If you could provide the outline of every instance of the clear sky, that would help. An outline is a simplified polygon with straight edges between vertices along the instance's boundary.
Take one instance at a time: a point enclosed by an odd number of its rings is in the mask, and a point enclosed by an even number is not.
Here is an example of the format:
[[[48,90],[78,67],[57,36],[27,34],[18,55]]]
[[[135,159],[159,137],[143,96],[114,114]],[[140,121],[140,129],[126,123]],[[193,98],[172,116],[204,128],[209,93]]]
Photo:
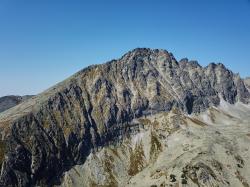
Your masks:
[[[234,71],[240,73],[242,77],[250,75],[250,0],[245,0],[0,0],[0,96],[12,94],[22,95],[27,94],[36,94],[64,79],[88,65],[102,63],[112,59],[118,58],[131,49],[138,47],[161,48],[172,52],[178,60],[184,57],[191,59],[198,60],[200,64],[204,66],[211,62],[221,62]]]

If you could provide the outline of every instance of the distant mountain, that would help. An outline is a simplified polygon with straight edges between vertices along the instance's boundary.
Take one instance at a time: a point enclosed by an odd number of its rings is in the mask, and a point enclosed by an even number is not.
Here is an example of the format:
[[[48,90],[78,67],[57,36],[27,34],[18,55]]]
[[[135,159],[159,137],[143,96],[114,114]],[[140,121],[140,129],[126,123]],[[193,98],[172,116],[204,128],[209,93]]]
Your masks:
[[[165,50],[139,48],[129,52],[119,59],[86,68],[44,92],[0,114],[0,130],[1,134],[0,149],[0,161],[1,165],[0,186],[80,186],[140,186],[176,186],[180,185],[193,186],[249,186],[250,166],[249,160],[250,150],[249,128],[250,110],[249,104],[250,94],[243,80],[240,76],[227,69],[223,64],[212,63],[205,67],[200,66],[197,62],[184,59],[178,62],[173,55]]]
[[[2,112],[17,105],[18,104],[32,97],[31,95],[21,96],[17,96],[12,95],[8,96],[0,97],[0,112]]]

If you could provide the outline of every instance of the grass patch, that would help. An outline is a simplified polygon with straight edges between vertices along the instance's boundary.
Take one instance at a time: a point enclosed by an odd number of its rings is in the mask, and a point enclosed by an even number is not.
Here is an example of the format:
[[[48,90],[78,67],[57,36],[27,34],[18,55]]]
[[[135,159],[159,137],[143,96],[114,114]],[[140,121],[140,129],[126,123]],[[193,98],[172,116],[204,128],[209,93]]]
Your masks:
[[[145,157],[142,145],[140,144],[138,145],[136,145],[136,147],[134,151],[130,154],[130,166],[128,172],[129,175],[132,176],[133,176],[140,172],[144,167]]]
[[[105,153],[105,158],[103,162],[103,164],[104,168],[108,175],[108,182],[107,186],[118,186],[118,184],[115,177],[113,173],[113,168],[114,168],[113,164],[114,162],[114,158],[106,152]]]
[[[152,160],[155,160],[158,156],[159,154],[162,150],[162,146],[156,135],[152,134],[151,137],[151,141],[150,156]]]

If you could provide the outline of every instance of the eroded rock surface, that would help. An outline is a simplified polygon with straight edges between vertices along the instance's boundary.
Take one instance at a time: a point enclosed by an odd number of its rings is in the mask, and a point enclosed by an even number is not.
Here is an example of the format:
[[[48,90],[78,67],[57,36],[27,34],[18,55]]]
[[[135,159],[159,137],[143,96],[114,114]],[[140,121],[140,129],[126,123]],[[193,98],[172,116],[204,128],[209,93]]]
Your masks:
[[[126,54],[120,59],[111,61],[101,65],[91,66],[77,73],[61,83],[9,110],[0,114],[1,144],[1,157],[0,161],[2,169],[0,179],[0,184],[4,186],[49,186],[61,184],[64,173],[77,165],[85,164],[91,155],[101,149],[120,142],[133,135],[139,135],[142,124],[135,120],[144,117],[155,115],[161,112],[168,112],[176,108],[184,114],[191,114],[203,112],[213,106],[219,106],[221,99],[231,104],[238,102],[247,104],[249,100],[249,93],[245,86],[244,82],[239,76],[234,74],[222,64],[211,64],[203,68],[197,62],[184,59],[177,63],[173,55],[164,50],[134,49]],[[131,163],[137,163],[138,159],[142,161],[136,168],[131,168],[120,179],[132,176],[146,166],[147,162],[141,160],[142,154],[140,144],[138,150],[131,159],[136,159]],[[160,149],[157,141],[149,159],[157,159]],[[103,179],[97,179],[93,184],[99,181],[101,185],[106,185]],[[124,150],[124,155],[129,156],[130,148]],[[112,185],[120,184],[115,180],[111,179]],[[109,168],[109,160],[104,167]],[[124,162],[122,166],[131,167]],[[178,125],[176,121],[172,126]],[[154,141],[152,134],[150,140]]]
[[[250,77],[248,77],[244,79],[244,82],[247,88],[250,89]]]
[[[231,105],[222,101],[218,107],[213,107],[202,113],[188,116],[177,110],[173,110],[170,112],[163,112],[144,118],[144,117],[134,120],[141,124],[139,132],[128,137],[118,144],[107,146],[96,152],[90,154],[83,165],[76,166],[65,173],[61,187],[82,186],[94,186],[151,187],[155,186],[160,187],[174,186],[197,187],[201,186],[212,187],[217,186],[221,187],[232,186],[247,187],[250,183],[249,177],[250,171],[249,165],[250,153],[250,137],[249,139],[250,126],[249,122],[250,116],[250,106],[241,104]]]

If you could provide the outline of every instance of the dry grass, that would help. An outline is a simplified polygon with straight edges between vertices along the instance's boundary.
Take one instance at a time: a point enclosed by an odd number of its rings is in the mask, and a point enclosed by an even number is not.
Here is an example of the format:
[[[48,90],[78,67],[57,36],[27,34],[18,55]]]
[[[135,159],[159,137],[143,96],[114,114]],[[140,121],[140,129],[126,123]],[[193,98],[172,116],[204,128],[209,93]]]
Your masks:
[[[5,148],[6,148],[5,146],[5,142],[1,140],[0,141],[0,167],[1,169],[4,158],[5,154]]]
[[[153,179],[158,179],[162,177],[167,178],[167,174],[166,171],[162,170],[158,170],[154,171],[153,173],[151,173],[150,177]]]
[[[43,122],[43,126],[46,130],[47,129],[50,127],[50,123],[48,119],[45,119],[44,124]]]
[[[128,172],[129,175],[132,176],[133,176],[140,172],[144,167],[144,165],[145,157],[142,145],[140,144],[141,145],[136,145],[136,147],[134,151],[130,154],[130,166]]]
[[[162,146],[156,135],[152,134],[151,137],[151,143],[150,154],[151,160],[153,160],[157,159],[157,158],[159,154],[162,150]]]
[[[203,127],[207,126],[207,124],[195,118],[186,117],[189,119],[189,120],[195,124],[200,126]]]
[[[114,155],[118,158],[120,158],[119,153],[118,155],[117,149],[113,148],[111,149],[110,149]]]
[[[137,120],[140,122],[138,123],[140,123],[147,126],[151,125],[151,121],[149,119],[145,119],[141,118]]]
[[[113,168],[114,168],[113,164],[114,162],[114,158],[106,152],[105,153],[105,158],[103,162],[103,165],[105,170],[108,175],[108,184],[104,186],[106,187],[107,185],[107,187],[110,186],[118,186],[118,184],[115,177],[113,173]]]

